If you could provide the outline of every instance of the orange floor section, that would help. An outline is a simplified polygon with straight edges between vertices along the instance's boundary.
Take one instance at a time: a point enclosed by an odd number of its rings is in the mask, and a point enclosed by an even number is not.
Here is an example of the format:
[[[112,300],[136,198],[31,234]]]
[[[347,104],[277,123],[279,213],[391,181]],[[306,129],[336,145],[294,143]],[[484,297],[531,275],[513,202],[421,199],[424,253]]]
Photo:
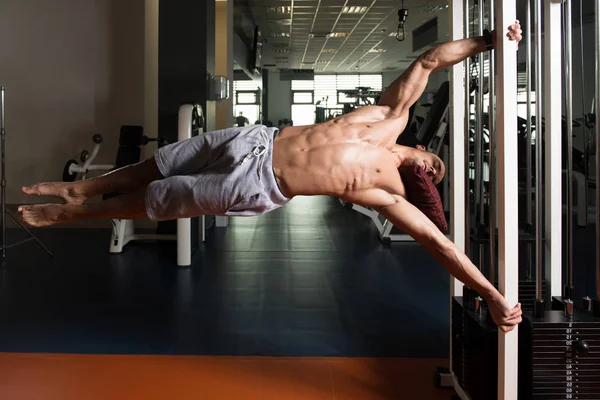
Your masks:
[[[0,357],[0,400],[97,400],[101,399],[188,400],[272,400],[350,400],[425,399],[430,400],[449,399],[453,391],[434,388],[433,373],[435,366],[447,365],[447,360],[427,359],[363,359],[341,358],[277,358],[157,356],[69,355],[37,354],[14,354],[2,353]]]

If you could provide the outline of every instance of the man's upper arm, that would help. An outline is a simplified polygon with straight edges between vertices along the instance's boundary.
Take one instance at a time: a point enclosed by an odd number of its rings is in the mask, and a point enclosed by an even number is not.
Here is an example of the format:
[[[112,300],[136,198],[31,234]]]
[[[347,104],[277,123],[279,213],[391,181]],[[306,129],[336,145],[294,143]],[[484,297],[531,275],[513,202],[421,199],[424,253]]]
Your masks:
[[[395,204],[385,207],[376,208],[377,211],[399,229],[408,234],[425,247],[431,250],[434,248],[440,248],[448,241],[447,237],[441,232],[429,218],[407,200],[397,195]]]
[[[435,68],[435,62],[428,59],[426,55],[422,55],[410,65],[408,69],[390,85],[382,95],[379,104],[381,106],[389,106],[395,114],[402,115],[407,112],[410,107],[421,97],[427,85],[429,77]]]

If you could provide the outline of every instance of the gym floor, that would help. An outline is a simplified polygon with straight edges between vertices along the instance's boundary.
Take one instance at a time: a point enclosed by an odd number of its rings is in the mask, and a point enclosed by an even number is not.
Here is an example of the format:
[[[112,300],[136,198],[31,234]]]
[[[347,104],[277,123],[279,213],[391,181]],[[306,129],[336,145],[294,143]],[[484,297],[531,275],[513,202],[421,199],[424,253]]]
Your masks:
[[[350,399],[449,398],[452,392],[434,388],[434,367],[448,364],[449,276],[418,244],[408,243],[382,247],[368,218],[341,206],[335,198],[297,198],[282,209],[260,217],[231,219],[228,229],[216,229],[196,252],[192,269],[178,269],[172,265],[174,245],[131,244],[121,256],[107,253],[109,232],[103,229],[52,228],[35,230],[36,235],[56,254],[52,260],[32,242],[9,250],[7,264],[0,274],[0,396],[3,400],[24,399],[94,399],[142,397],[149,399],[192,398],[211,393],[207,398]],[[22,230],[11,229],[8,236],[11,243],[26,236]]]

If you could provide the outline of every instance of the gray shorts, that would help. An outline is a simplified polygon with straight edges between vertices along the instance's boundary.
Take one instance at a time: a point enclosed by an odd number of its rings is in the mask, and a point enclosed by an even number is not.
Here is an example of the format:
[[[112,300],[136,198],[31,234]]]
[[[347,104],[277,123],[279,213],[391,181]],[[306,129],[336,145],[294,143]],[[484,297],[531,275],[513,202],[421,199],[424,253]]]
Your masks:
[[[207,133],[159,148],[154,155],[157,166],[165,178],[149,184],[145,195],[146,211],[150,220],[155,221],[194,217],[205,215],[234,216],[256,216],[280,207],[290,200],[282,194],[277,184],[272,167],[272,143],[278,129],[257,125],[255,126],[231,128]]]

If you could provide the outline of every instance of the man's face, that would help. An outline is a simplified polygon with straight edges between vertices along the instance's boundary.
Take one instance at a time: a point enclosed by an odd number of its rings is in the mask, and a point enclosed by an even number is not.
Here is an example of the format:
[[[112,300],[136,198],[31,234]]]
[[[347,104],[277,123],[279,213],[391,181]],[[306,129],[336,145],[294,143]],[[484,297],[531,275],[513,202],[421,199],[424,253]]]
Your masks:
[[[427,173],[432,179],[432,180],[435,185],[439,184],[445,176],[445,166],[443,162],[439,157],[432,153],[426,151],[424,146],[420,145],[416,145],[416,150],[414,154],[413,165],[420,165]]]

